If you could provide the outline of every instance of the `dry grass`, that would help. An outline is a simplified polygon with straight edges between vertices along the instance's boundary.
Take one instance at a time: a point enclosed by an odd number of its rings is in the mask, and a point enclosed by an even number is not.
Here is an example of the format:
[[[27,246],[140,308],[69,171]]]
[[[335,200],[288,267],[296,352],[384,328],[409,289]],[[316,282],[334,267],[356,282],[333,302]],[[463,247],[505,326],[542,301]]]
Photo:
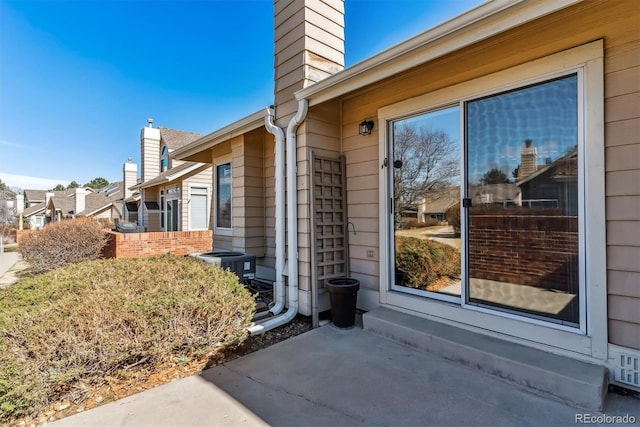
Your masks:
[[[88,397],[89,391],[105,385],[105,379],[131,376],[134,371],[154,372],[154,368],[207,357],[214,352],[238,345],[246,338],[246,328],[250,323],[255,306],[254,300],[233,274],[191,258],[167,255],[146,259],[114,259],[85,262],[24,279],[13,286],[0,292],[0,423],[24,415],[36,415],[53,402],[68,401],[77,403]]]

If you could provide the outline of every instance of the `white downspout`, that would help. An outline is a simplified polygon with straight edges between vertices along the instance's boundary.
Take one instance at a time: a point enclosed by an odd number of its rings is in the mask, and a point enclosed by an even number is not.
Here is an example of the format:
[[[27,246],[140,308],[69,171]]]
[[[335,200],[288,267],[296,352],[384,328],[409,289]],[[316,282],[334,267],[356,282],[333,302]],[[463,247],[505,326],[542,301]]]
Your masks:
[[[275,136],[275,159],[274,163],[275,171],[275,256],[276,281],[274,287],[275,304],[269,311],[272,315],[277,315],[284,309],[285,303],[285,287],[283,278],[285,262],[285,228],[286,224],[285,211],[285,173],[284,169],[285,149],[285,135],[283,130],[274,124],[275,112],[274,107],[268,107],[265,119],[265,126],[268,132]]]
[[[289,304],[286,312],[282,314],[247,328],[251,335],[258,335],[276,327],[287,323],[293,319],[298,311],[298,248],[297,241],[298,237],[297,226],[297,128],[306,117],[308,110],[308,102],[305,98],[298,101],[298,111],[288,124],[286,136],[287,201],[288,247],[288,268]]]

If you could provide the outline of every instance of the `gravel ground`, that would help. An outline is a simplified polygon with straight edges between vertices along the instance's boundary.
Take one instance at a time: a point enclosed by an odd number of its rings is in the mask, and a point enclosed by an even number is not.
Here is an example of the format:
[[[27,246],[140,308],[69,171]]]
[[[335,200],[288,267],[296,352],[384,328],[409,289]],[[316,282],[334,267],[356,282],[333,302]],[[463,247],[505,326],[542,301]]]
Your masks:
[[[290,322],[259,335],[248,337],[241,346],[234,350],[234,354],[238,357],[256,351],[292,337],[308,331],[312,329],[311,318],[299,315]]]

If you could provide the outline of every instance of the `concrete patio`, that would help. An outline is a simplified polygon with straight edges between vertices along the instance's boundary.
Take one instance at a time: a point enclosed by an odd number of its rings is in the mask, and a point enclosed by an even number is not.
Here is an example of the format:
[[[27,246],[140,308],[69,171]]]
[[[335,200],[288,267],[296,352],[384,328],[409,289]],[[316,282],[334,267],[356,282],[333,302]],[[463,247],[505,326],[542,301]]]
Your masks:
[[[205,371],[202,375],[185,378],[55,422],[51,426],[255,426],[262,425],[285,426],[346,426],[369,425],[410,426],[574,426],[577,416],[607,424],[617,416],[635,417],[635,422],[640,422],[640,401],[637,397],[609,394],[605,413],[589,411],[530,393],[525,389],[497,378],[430,354],[418,351],[363,330],[360,319],[355,328],[341,329],[327,325],[223,365]]]

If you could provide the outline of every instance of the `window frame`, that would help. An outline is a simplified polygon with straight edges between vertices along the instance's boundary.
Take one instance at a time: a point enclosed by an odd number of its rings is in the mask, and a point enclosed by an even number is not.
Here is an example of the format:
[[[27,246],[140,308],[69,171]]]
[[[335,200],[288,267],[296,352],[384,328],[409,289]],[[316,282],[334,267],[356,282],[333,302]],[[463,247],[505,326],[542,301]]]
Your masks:
[[[216,234],[222,235],[231,236],[233,232],[233,165],[231,155],[223,156],[217,159],[216,160],[213,165],[213,182],[214,180],[213,190],[214,194],[213,199],[213,228]],[[218,199],[219,195],[218,168],[227,164],[229,165],[231,172],[230,194],[231,202],[231,210],[230,217],[231,227],[220,227],[218,224],[218,211],[219,201]]]
[[[211,190],[210,186],[202,185],[190,184],[188,187],[188,229],[191,231],[195,231],[208,230],[210,226],[210,222],[211,204],[210,202]],[[206,196],[206,228],[192,229],[192,206],[191,202],[193,194],[194,189],[206,190],[206,194],[197,194]]]
[[[167,146],[163,145],[161,149],[160,162],[160,172],[164,172],[168,170],[170,168],[169,159],[169,150]]]
[[[584,250],[582,257],[585,275],[581,279],[585,289],[580,296],[584,319],[579,329],[489,310],[479,310],[405,294],[389,289],[390,269],[388,263],[380,263],[380,302],[384,305],[395,306],[424,316],[436,318],[512,337],[515,340],[524,339],[563,350],[580,353],[600,359],[607,358],[606,255],[606,227],[604,211],[604,92],[603,41],[592,42],[500,71],[380,108],[378,114],[380,128],[386,130],[379,133],[379,152],[381,160],[388,157],[389,141],[389,125],[393,120],[459,103],[461,108],[460,122],[461,136],[465,132],[464,102],[573,73],[579,73],[578,105],[582,112],[579,127],[580,197],[584,202],[580,212],[580,236]],[[380,195],[380,254],[388,254],[390,245],[388,170],[382,167],[379,175]],[[462,151],[459,170],[464,171],[466,159]],[[461,228],[467,227],[463,214]],[[463,253],[463,272],[467,269]]]

